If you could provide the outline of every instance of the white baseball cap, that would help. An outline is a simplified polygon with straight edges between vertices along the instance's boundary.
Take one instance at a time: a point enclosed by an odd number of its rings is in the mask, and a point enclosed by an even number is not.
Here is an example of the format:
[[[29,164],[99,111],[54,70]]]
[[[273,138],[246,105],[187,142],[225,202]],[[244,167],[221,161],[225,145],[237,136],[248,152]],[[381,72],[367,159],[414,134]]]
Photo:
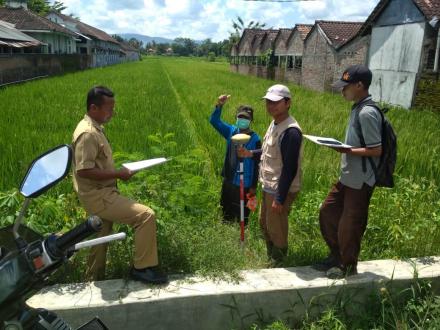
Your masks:
[[[291,94],[289,89],[285,86],[280,84],[277,84],[272,86],[268,89],[266,95],[262,98],[272,101],[276,102],[281,100],[284,98],[291,98]]]

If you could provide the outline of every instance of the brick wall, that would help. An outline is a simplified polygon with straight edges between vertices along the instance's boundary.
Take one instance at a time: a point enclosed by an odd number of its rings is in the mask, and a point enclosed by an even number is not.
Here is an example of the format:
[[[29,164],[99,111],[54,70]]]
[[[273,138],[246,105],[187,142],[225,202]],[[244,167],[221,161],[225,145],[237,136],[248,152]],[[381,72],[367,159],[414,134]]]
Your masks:
[[[346,68],[352,65],[359,64],[367,64],[368,49],[370,44],[371,36],[370,35],[366,36],[357,38],[345,45],[340,49],[338,50],[336,58],[336,63],[334,72],[333,76],[333,80],[339,79]]]
[[[434,73],[424,73],[421,77],[418,82],[417,88],[414,100],[414,107],[420,110],[430,110],[435,112],[440,113],[440,81],[438,75]]]
[[[299,55],[303,54],[304,48],[304,43],[300,36],[300,32],[299,34],[298,30],[295,30],[294,34],[291,38],[289,43],[287,46],[287,52],[285,52],[289,55]]]
[[[238,72],[237,70],[237,72],[244,75],[248,75],[249,73],[249,65],[247,64],[241,64],[237,65]]]
[[[301,77],[302,73],[301,69],[298,69],[295,68],[291,69],[286,69],[285,76],[285,80],[289,82],[292,82],[298,85],[301,83]]]
[[[309,36],[305,43],[304,48],[302,64],[301,83],[304,87],[319,91],[323,91],[333,82],[333,73],[335,66],[335,53],[317,29],[314,29]]]
[[[284,81],[285,77],[285,68],[283,67],[278,67],[274,68],[274,79],[278,81]]]

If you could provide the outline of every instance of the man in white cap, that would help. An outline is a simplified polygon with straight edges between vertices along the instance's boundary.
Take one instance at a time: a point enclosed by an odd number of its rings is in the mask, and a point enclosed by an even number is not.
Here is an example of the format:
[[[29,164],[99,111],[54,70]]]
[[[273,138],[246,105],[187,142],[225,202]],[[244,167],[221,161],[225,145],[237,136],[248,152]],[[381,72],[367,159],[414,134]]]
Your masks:
[[[287,254],[288,244],[288,217],[292,204],[300,190],[302,135],[301,129],[297,122],[289,113],[291,102],[291,92],[286,86],[278,84],[269,88],[265,96],[267,112],[273,119],[264,137],[262,150],[240,150],[240,157],[251,157],[257,154],[261,154],[261,159],[259,173],[259,179],[263,191],[260,216],[260,226],[266,241],[267,251],[269,257],[279,264]]]

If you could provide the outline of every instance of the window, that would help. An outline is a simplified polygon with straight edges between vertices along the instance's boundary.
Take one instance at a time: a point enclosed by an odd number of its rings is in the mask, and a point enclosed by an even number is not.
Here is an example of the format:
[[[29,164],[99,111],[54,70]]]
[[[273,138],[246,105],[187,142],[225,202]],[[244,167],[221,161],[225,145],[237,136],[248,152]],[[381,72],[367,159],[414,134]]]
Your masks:
[[[294,67],[297,69],[301,69],[302,65],[302,56],[296,56],[295,58]]]
[[[426,66],[425,70],[432,70],[434,69],[435,57],[435,49],[429,49],[427,53]]]
[[[287,67],[288,69],[292,69],[293,67],[294,60],[293,58],[295,57],[291,56],[287,56]]]

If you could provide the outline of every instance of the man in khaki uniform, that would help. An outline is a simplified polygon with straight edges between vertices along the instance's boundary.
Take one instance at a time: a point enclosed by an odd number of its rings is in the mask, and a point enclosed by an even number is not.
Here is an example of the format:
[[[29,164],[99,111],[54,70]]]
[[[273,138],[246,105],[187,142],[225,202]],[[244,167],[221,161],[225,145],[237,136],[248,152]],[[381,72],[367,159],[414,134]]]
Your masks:
[[[103,228],[97,235],[101,237],[111,233],[113,222],[128,224],[135,229],[135,247],[133,265],[130,274],[134,279],[155,284],[168,282],[167,276],[161,272],[157,266],[158,262],[156,236],[156,221],[154,211],[119,194],[117,187],[117,179],[128,180],[135,174],[124,168],[115,169],[110,145],[104,133],[103,125],[112,119],[115,101],[113,92],[108,88],[101,86],[95,86],[89,92],[87,98],[87,112],[74,131],[72,146],[74,151],[73,162],[73,179],[74,187],[80,201],[88,213],[99,216],[103,221]],[[107,243],[92,247],[88,262],[87,276],[94,280],[104,279],[106,261]]]
[[[302,134],[301,129],[296,121],[289,113],[291,102],[291,92],[286,86],[277,84],[269,88],[265,96],[267,112],[273,119],[264,137],[262,149],[250,151],[240,150],[239,155],[243,157],[251,157],[257,154],[261,154],[259,177],[263,192],[260,214],[260,224],[266,243],[268,256],[273,259],[276,263],[280,263],[287,254],[288,244],[288,217],[292,204],[300,190]]]

